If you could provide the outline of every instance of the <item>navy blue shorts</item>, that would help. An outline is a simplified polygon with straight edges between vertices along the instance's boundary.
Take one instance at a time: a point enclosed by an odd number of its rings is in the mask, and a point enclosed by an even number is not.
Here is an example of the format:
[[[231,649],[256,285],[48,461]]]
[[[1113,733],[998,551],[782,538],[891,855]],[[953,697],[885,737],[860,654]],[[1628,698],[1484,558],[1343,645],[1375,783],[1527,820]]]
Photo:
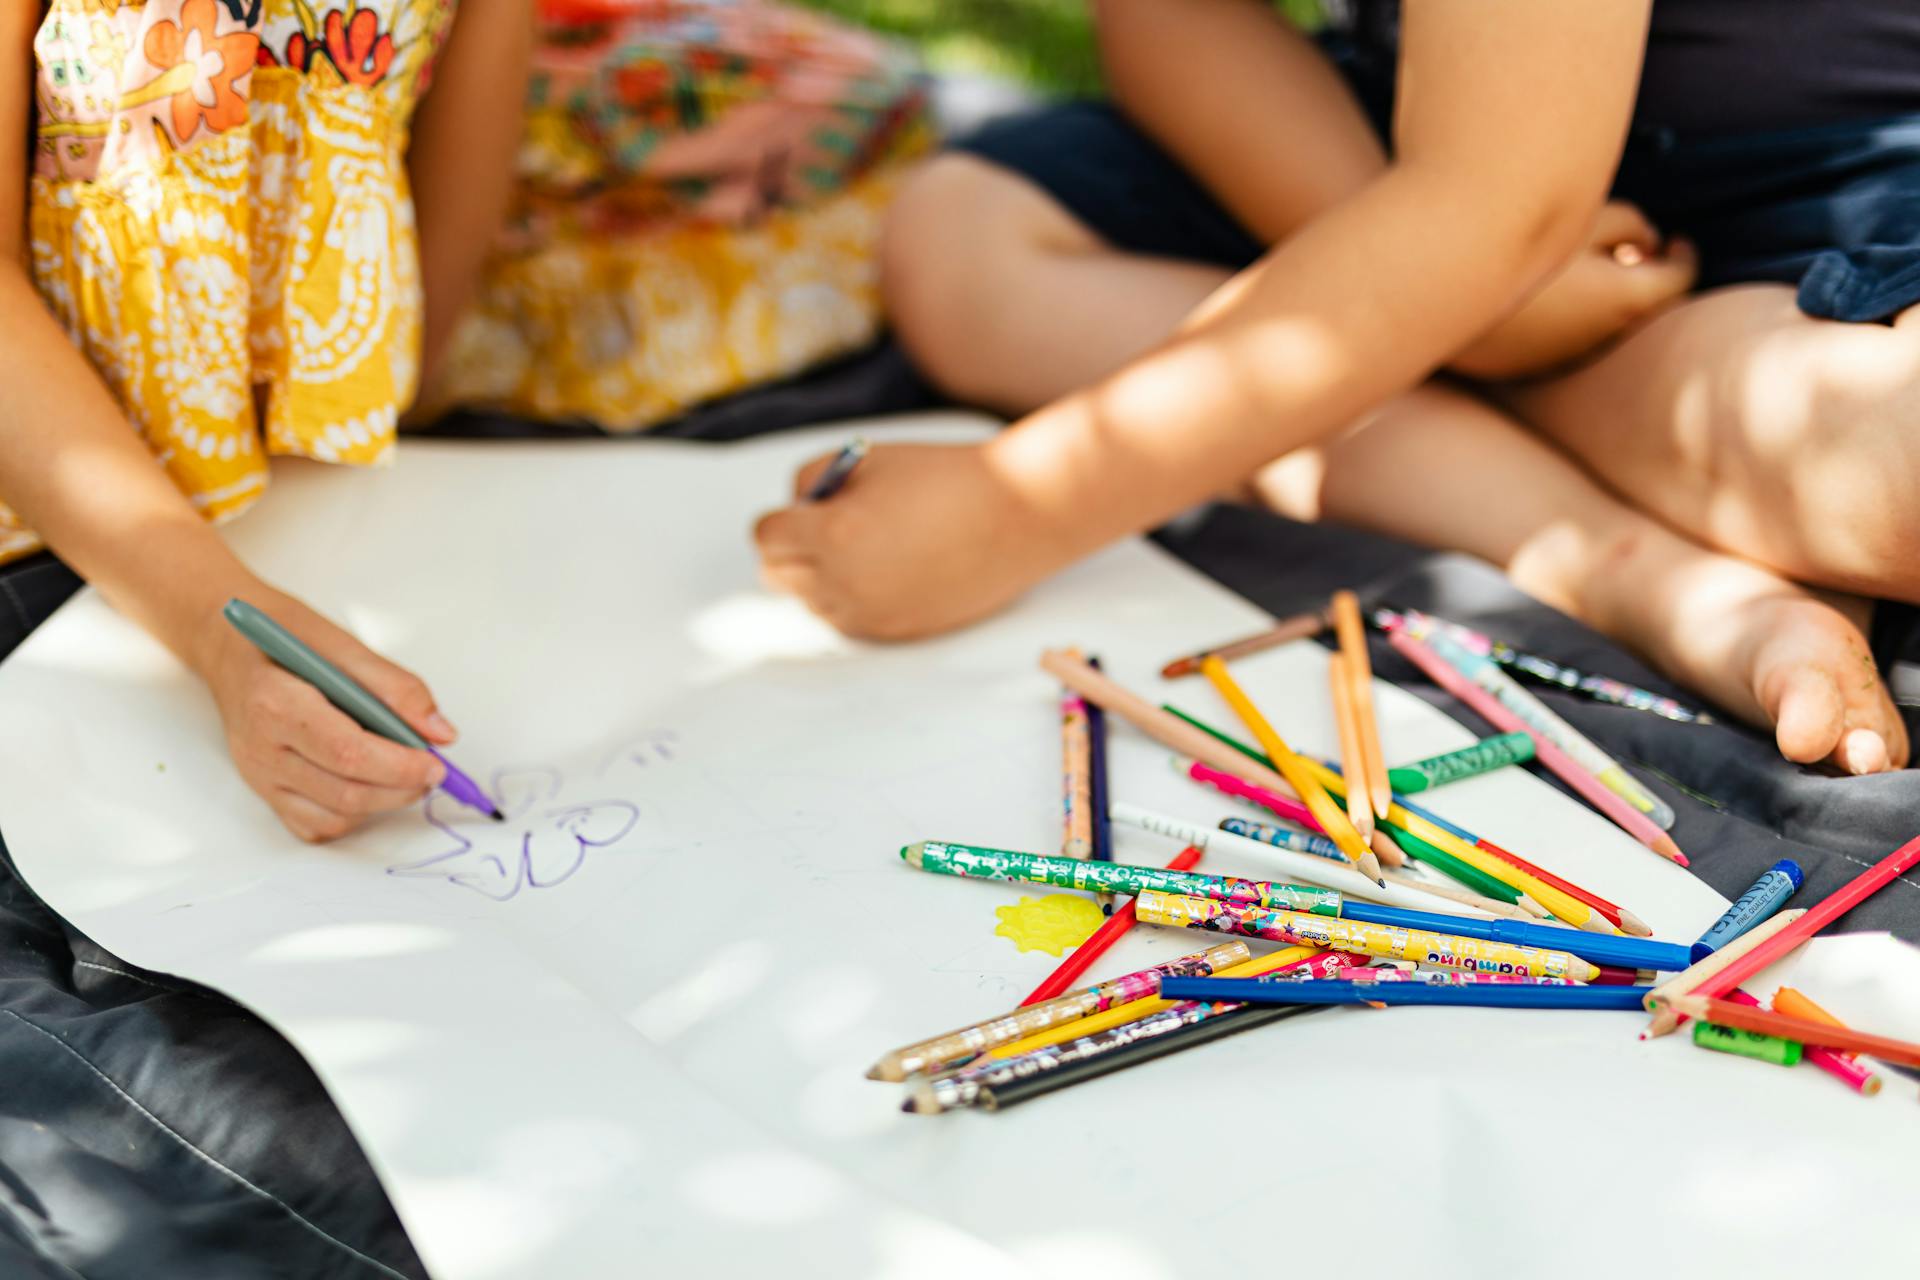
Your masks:
[[[1920,300],[1920,116],[1732,136],[1690,137],[1670,132],[1636,133],[1626,147],[1614,194],[1637,205],[1664,233],[1687,235],[1701,250],[1701,288],[1770,281],[1797,286],[1800,309],[1813,316],[1853,322],[1883,322]],[[1242,268],[1266,248],[1165,152],[1110,106],[1077,102],[995,122],[955,146],[1026,177],[1109,243],[1129,251]],[[1383,138],[1392,111],[1392,68],[1367,63],[1338,47],[1328,50]]]

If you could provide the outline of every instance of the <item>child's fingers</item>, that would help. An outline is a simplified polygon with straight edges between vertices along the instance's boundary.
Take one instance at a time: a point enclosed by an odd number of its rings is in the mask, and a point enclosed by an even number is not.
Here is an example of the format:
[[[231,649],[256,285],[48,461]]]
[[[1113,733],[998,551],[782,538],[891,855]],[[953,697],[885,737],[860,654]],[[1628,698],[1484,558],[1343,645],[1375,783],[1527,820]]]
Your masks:
[[[326,808],[306,797],[280,788],[268,796],[270,805],[286,827],[298,838],[309,843],[326,842],[346,835],[358,825],[359,819]]]
[[[401,718],[430,741],[440,745],[451,744],[457,736],[457,731],[439,711],[430,689],[420,677],[380,656],[355,640],[333,658],[343,670],[396,712]]]
[[[444,766],[430,753],[406,747],[367,731],[325,699],[310,686],[298,681],[299,687],[287,693],[277,741],[320,769],[351,781],[385,787],[418,791],[437,784],[444,775]]]
[[[814,506],[794,505],[768,513],[756,522],[753,533],[755,543],[764,562],[772,563],[782,561],[812,559],[818,547],[820,525],[826,514]]]
[[[391,787],[355,781],[321,768],[290,749],[284,749],[276,771],[281,789],[306,798],[326,810],[349,817],[362,818],[411,806],[429,791],[427,787]]]
[[[1597,215],[1592,241],[1595,246],[1616,251],[1624,246],[1636,251],[1640,257],[1649,257],[1659,252],[1661,241],[1660,233],[1638,208],[1624,201],[1610,201],[1602,207]]]
[[[1699,264],[1697,251],[1689,240],[1677,238],[1668,245],[1665,253],[1625,268],[1622,273],[1638,313],[1643,313],[1687,294],[1697,280]]]
[[[801,467],[795,474],[793,488],[793,497],[796,502],[804,498],[822,473],[831,465],[838,451],[834,451],[816,456]]]

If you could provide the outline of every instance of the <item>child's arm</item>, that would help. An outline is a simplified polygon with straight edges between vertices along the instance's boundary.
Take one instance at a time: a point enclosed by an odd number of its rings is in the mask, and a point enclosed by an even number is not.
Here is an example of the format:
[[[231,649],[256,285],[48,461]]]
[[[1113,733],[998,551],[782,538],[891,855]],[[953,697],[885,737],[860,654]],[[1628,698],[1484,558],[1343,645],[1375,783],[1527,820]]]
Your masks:
[[[0,498],[21,515],[63,559],[205,679],[219,704],[239,771],[297,834],[313,840],[342,834],[366,814],[412,801],[439,775],[438,761],[366,733],[311,689],[270,663],[221,621],[220,608],[231,596],[246,596],[392,704],[429,738],[446,742],[426,686],[251,575],[157,465],[102,382],[42,303],[23,267],[31,41],[41,6],[13,3],[0,12],[0,335]]]
[[[1176,337],[1106,380],[1041,410],[965,456],[870,458],[867,470],[833,502],[783,510],[763,521],[758,533],[768,574],[850,631],[907,637],[948,628],[998,609],[1034,581],[1116,538],[1141,531],[1196,503],[1235,488],[1260,465],[1333,432],[1422,379],[1513,308],[1581,244],[1603,199],[1623,142],[1643,53],[1650,0],[1424,0],[1406,8],[1396,164],[1281,244],[1206,302]]]
[[[1099,0],[1097,8],[1103,68],[1113,100],[1191,173],[1263,244],[1274,244],[1380,175],[1388,158],[1348,88],[1319,49],[1281,17],[1269,0],[1186,0],[1175,6],[1152,0]],[[1502,319],[1448,361],[1455,372],[1501,380],[1542,372],[1585,354],[1692,287],[1695,260],[1687,245],[1668,253],[1659,236],[1629,205],[1613,204],[1603,210],[1588,241],[1513,314]]]
[[[513,187],[515,158],[522,134],[534,12],[533,0],[464,0],[434,71],[432,85],[416,112],[408,158],[421,253],[425,315],[421,387],[430,388],[458,318],[470,299],[484,260],[505,215]]]

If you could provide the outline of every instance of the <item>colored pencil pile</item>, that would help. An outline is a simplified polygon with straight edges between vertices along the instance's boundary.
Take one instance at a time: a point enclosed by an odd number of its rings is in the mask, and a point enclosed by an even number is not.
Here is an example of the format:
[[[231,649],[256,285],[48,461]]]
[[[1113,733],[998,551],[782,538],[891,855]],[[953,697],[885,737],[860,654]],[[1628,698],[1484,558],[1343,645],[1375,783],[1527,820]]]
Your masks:
[[[1871,1058],[1920,1067],[1920,1046],[1851,1030],[1805,995],[1783,986],[1766,1006],[1739,986],[1920,861],[1918,837],[1809,910],[1783,909],[1805,879],[1791,859],[1775,864],[1691,945],[1659,941],[1636,914],[1415,804],[1405,797],[1488,771],[1537,761],[1661,857],[1687,865],[1667,833],[1675,814],[1661,798],[1506,675],[1471,631],[1408,610],[1374,613],[1392,646],[1502,732],[1471,747],[1390,768],[1381,745],[1362,610],[1352,593],[1339,592],[1325,609],[1281,621],[1267,632],[1174,661],[1163,678],[1200,674],[1254,742],[1249,744],[1193,714],[1131,693],[1074,650],[1048,651],[1040,665],[1061,683],[1063,832],[1057,854],[927,839],[901,849],[902,860],[922,873],[1087,891],[1111,917],[1018,1007],[888,1052],[868,1076],[910,1085],[903,1109],[918,1113],[999,1108],[1301,1013],[1334,1005],[1435,1004],[1526,1009],[1632,1010],[1653,1016],[1642,1036],[1662,1036],[1691,1019],[1695,1045],[1786,1066],[1806,1061],[1866,1096],[1883,1083]],[[1340,766],[1296,753],[1240,685],[1226,662],[1335,629],[1328,688],[1341,748]],[[1107,774],[1107,724],[1114,716],[1171,750],[1175,769],[1204,789],[1264,812],[1259,822],[1238,813],[1209,826],[1116,799]],[[1082,975],[1124,934],[1140,923],[1213,934],[1212,944],[1170,961],[1086,985]],[[1115,862],[1111,823],[1167,836],[1185,846],[1162,867]],[[1209,849],[1270,869],[1270,878],[1231,877],[1198,868]]]

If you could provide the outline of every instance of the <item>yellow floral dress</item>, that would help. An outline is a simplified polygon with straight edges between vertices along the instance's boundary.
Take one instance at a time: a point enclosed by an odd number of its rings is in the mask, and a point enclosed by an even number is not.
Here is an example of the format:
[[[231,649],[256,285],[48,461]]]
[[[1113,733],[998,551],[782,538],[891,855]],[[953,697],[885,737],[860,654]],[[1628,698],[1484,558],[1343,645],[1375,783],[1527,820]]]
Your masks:
[[[405,158],[409,123],[454,16],[455,0],[49,0],[35,43],[35,165],[28,196],[32,275],[44,300],[97,370],[177,485],[212,519],[239,513],[264,492],[270,453],[370,466],[389,460],[401,413],[416,401],[422,296]],[[639,429],[712,396],[785,374],[871,339],[878,320],[872,249],[897,162],[927,143],[920,79],[888,45],[806,14],[748,0],[544,0],[514,212],[429,400]],[[0,504],[0,563],[39,549],[38,538]]]

